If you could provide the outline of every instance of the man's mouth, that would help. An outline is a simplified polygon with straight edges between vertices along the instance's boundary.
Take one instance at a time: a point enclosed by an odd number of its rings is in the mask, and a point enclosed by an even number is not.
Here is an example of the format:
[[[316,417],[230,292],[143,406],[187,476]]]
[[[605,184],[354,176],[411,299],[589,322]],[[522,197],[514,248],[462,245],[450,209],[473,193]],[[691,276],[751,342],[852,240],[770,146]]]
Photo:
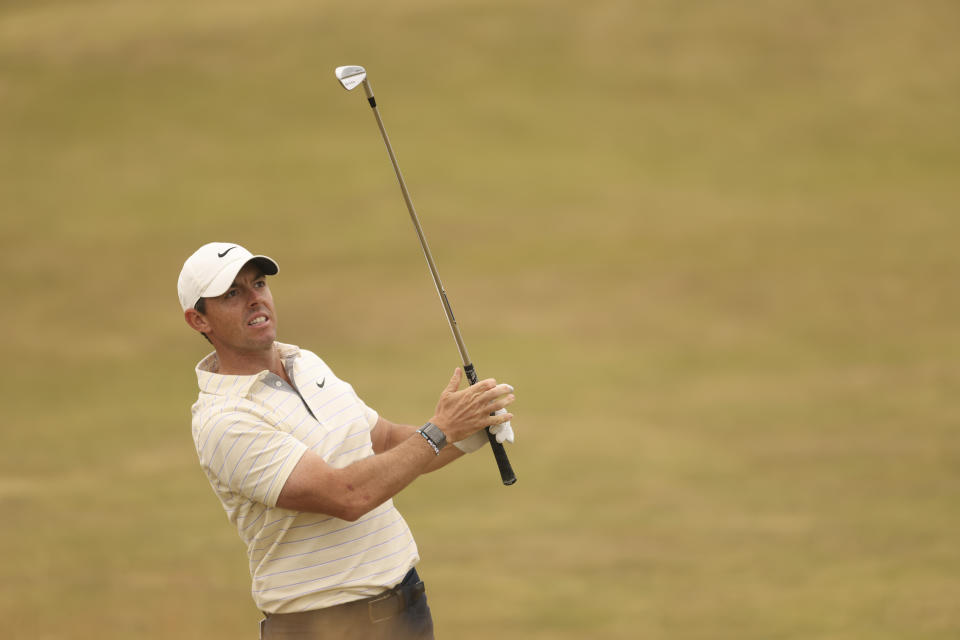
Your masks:
[[[248,326],[257,326],[267,322],[268,318],[264,315],[257,315],[248,322]]]

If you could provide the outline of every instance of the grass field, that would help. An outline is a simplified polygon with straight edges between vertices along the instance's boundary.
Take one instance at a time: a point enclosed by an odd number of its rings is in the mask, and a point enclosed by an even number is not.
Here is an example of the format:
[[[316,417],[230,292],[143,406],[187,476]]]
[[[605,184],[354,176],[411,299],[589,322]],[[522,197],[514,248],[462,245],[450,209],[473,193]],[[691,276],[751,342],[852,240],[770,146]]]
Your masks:
[[[207,350],[181,320],[173,286],[182,261],[204,241],[234,241],[278,258],[282,272],[273,282],[283,339],[317,351],[387,418],[415,423],[427,418],[457,356],[372,117],[361,96],[338,87],[333,67],[364,64],[478,371],[515,384],[518,442],[509,449],[520,482],[504,489],[488,452],[418,481],[397,499],[420,544],[438,636],[447,639],[943,639],[960,637],[960,301],[958,297],[960,213],[960,4],[945,0],[887,3],[775,0],[767,3],[643,0],[388,3],[280,1],[8,0],[0,5],[0,250],[12,287],[5,325],[4,425],[0,430],[0,623],[7,638],[253,638],[258,617],[251,599],[243,549],[196,463],[187,413],[196,393],[192,368]]]

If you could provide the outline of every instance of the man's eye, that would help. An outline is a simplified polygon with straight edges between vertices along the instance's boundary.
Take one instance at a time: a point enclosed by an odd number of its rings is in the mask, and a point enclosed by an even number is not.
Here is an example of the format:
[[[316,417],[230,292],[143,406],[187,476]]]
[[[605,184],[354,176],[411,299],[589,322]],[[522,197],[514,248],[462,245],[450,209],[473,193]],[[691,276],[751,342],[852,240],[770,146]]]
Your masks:
[[[237,292],[236,289],[232,289],[228,291],[224,294],[224,298],[230,298],[236,295]]]
[[[265,280],[259,280],[254,283],[254,287],[260,288],[264,287],[266,283]]]

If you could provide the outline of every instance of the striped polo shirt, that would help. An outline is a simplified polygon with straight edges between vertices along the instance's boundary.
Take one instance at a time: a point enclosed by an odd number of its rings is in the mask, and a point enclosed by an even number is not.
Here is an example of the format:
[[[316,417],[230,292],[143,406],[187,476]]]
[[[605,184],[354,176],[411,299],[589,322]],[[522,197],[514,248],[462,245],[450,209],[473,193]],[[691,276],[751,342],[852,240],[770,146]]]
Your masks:
[[[291,471],[308,448],[321,457],[336,469],[374,454],[370,435],[379,415],[363,403],[350,384],[337,378],[327,364],[315,354],[292,345],[275,343],[293,387],[268,370],[254,375],[219,375],[217,354],[210,354],[195,367],[200,391],[192,410],[192,431],[201,465],[225,511],[247,548],[254,600],[261,612],[286,613],[323,608],[377,594],[398,583],[419,558],[417,548],[408,526],[390,500],[351,523],[322,514],[281,509],[275,503]]]

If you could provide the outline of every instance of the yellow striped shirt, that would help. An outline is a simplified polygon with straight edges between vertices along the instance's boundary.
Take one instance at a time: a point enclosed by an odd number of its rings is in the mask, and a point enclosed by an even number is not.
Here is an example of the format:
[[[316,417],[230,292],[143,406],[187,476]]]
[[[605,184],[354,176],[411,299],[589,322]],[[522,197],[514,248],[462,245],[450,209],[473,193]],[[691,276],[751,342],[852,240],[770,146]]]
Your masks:
[[[351,523],[328,515],[280,509],[275,504],[287,478],[307,448],[337,469],[374,454],[370,435],[379,415],[363,403],[350,384],[337,378],[325,362],[313,353],[291,345],[275,343],[294,388],[268,370],[255,375],[219,375],[216,353],[210,354],[196,366],[200,394],[192,409],[192,429],[200,463],[225,511],[247,547],[253,599],[260,610],[270,613],[285,613],[323,608],[377,594],[398,583],[420,557],[409,527],[390,500]]]

